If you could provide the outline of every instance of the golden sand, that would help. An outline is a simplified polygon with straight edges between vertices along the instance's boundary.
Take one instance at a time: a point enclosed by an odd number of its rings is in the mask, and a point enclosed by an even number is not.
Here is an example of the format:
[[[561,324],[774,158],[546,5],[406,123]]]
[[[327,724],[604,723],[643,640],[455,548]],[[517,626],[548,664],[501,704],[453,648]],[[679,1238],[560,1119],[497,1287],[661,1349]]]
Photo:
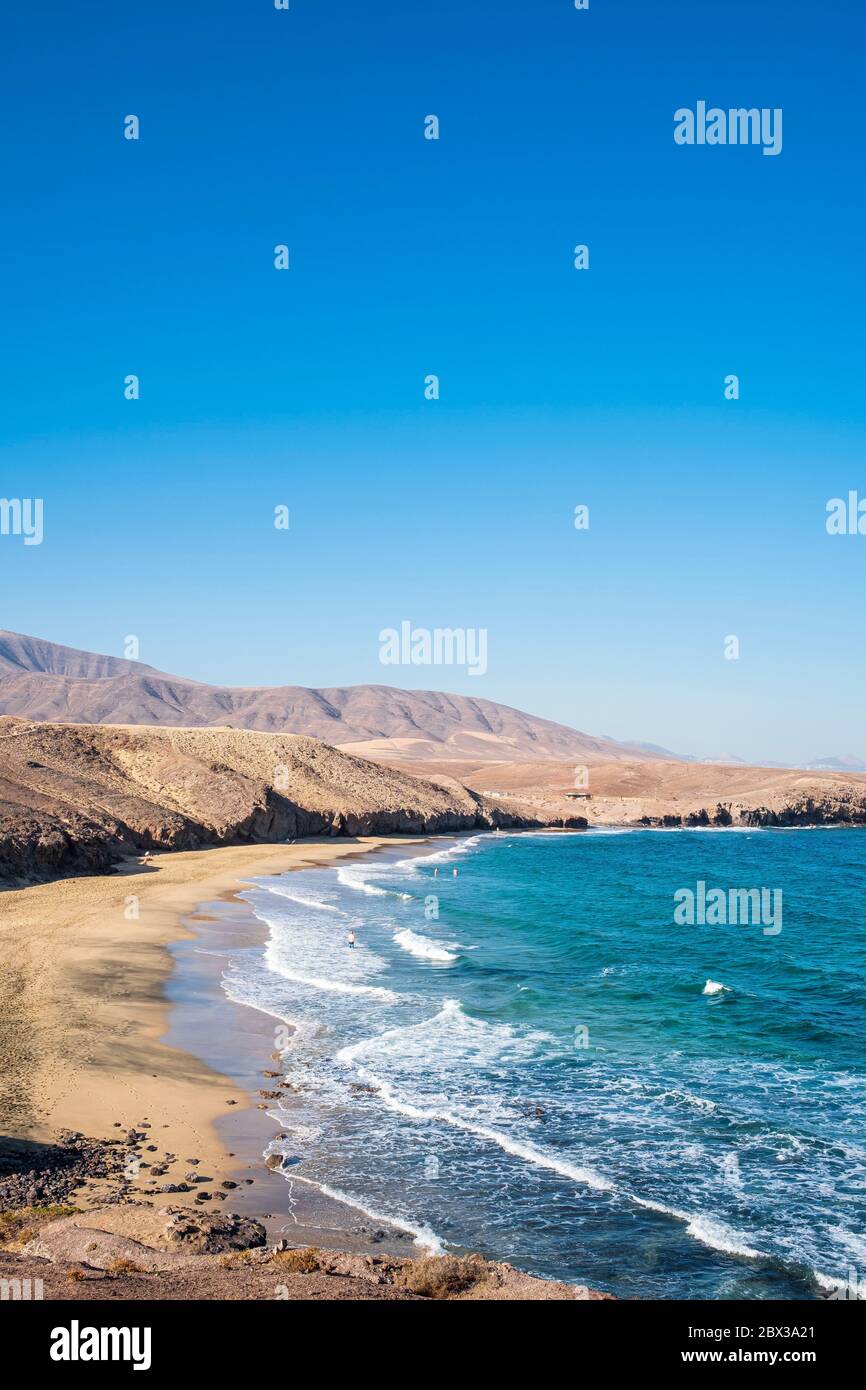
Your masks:
[[[182,919],[198,905],[238,890],[250,877],[327,863],[386,845],[408,843],[405,837],[308,841],[292,845],[245,845],[157,855],[145,869],[133,862],[113,876],[69,879],[0,894],[0,1063],[3,1073],[0,1100],[0,1135],[50,1141],[65,1127],[95,1138],[111,1138],[146,1120],[155,1143],[178,1155],[178,1169],[194,1154],[217,1182],[232,1171],[232,1161],[215,1133],[214,1122],[230,1101],[248,1105],[247,1095],[193,1056],[163,1044],[168,1012],[164,986],[173,964],[166,943],[193,935]]]

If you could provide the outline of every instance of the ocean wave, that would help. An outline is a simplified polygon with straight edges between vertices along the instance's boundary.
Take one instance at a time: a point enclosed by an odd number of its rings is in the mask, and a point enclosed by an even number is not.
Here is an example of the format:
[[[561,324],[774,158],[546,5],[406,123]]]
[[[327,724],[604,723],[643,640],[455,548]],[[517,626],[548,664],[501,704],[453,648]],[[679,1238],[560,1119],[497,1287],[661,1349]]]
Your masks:
[[[764,1253],[750,1246],[745,1237],[719,1221],[701,1215],[690,1218],[680,1216],[687,1221],[686,1230],[688,1235],[707,1247],[745,1259],[764,1259],[768,1258]]]
[[[707,1247],[746,1259],[769,1259],[766,1254],[749,1245],[745,1237],[720,1221],[703,1214],[689,1213],[665,1204],[634,1196],[629,1199],[640,1207],[672,1218],[684,1224],[688,1235]]]
[[[452,964],[458,959],[456,955],[423,935],[417,934],[407,927],[396,932],[393,939],[406,951],[416,957],[434,962]]]
[[[447,848],[429,855],[423,856],[423,864],[441,864],[449,861],[454,858],[470,852],[486,839],[488,835],[476,835],[460,841]]]
[[[467,1015],[458,999],[446,999],[437,1013],[423,1020],[390,1029],[347,1046],[338,1051],[335,1059],[342,1064],[355,1063],[362,1057],[369,1061],[372,1055],[381,1065],[391,1063],[402,1070],[417,1066],[419,1077],[430,1078],[439,1066],[454,1069],[449,1074],[462,1078],[467,1067],[483,1068],[505,1060],[512,1064],[538,1057],[540,1049],[556,1045],[556,1040],[547,1032],[518,1032],[511,1024],[493,1023]]]
[[[379,986],[360,984],[343,980],[315,976],[293,970],[280,963],[273,967],[276,973],[294,982],[323,992],[350,995],[375,997],[390,1002],[397,1002],[401,996],[386,988]]]
[[[708,1112],[716,1111],[716,1103],[709,1099],[694,1095],[688,1092],[675,1089],[669,1089],[651,1098],[656,1103],[661,1103],[667,1100],[671,1100],[679,1104],[683,1104]]]
[[[345,887],[374,896],[388,896],[388,891],[368,881],[373,871],[356,867],[339,867],[336,872],[338,881]],[[381,870],[377,876],[381,876]]]
[[[828,1276],[818,1271],[811,1271],[815,1281],[822,1290],[826,1291],[825,1296],[848,1299],[855,1301],[866,1301],[866,1289],[859,1283],[857,1272],[851,1269],[848,1280]],[[813,827],[819,829],[825,827]]]
[[[539,1046],[555,1042],[549,1035],[538,1032],[519,1036],[509,1024],[494,1025],[465,1015],[458,1000],[447,1000],[438,1014],[422,1023],[392,1030],[341,1049],[335,1056],[336,1063],[355,1068],[357,1075],[367,1084],[373,1086],[385,1107],[406,1117],[424,1121],[438,1121],[495,1144],[506,1153],[598,1191],[610,1191],[614,1184],[588,1167],[548,1152],[460,1112],[451,1101],[427,1101],[400,1094],[395,1083],[370,1068],[371,1053],[385,1067],[390,1059],[411,1070],[413,1062],[421,1063],[420,1075],[427,1076],[435,1058],[447,1057],[456,1047],[464,1064],[459,1073],[467,1089],[466,1067],[473,1062],[486,1066],[511,1053],[511,1060],[537,1053]],[[412,1084],[411,1074],[404,1084]]]
[[[591,1169],[550,1154],[530,1144],[482,1124],[471,1121],[441,1105],[431,1107],[415,1104],[398,1096],[390,1084],[364,1067],[358,1066],[358,1074],[366,1083],[375,1086],[382,1101],[390,1109],[409,1118],[427,1121],[439,1121],[494,1144],[507,1153],[540,1168],[555,1172],[561,1176],[598,1191],[612,1191],[614,1184]]]
[[[352,1195],[330,1185],[301,1176],[293,1172],[291,1176],[293,1181],[298,1181],[317,1188],[323,1195],[356,1209],[375,1222],[391,1226],[411,1235],[416,1245],[431,1255],[444,1255],[446,1250],[442,1240],[425,1224],[419,1224],[400,1216],[382,1214]]]
[[[262,885],[268,892],[275,896],[315,910],[324,911],[343,916],[347,915],[342,909],[333,904],[292,891],[276,883],[267,883]]]

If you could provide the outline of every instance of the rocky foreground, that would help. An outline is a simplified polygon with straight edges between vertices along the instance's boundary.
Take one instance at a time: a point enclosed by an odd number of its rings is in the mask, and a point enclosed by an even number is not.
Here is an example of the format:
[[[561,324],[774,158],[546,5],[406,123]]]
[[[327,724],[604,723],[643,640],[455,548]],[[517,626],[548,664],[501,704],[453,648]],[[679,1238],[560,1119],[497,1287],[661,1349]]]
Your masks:
[[[40,1151],[38,1161],[17,1155],[0,1141],[0,1284],[11,1299],[210,1299],[461,1300],[589,1300],[609,1297],[582,1286],[542,1280],[476,1254],[411,1258],[389,1255],[341,1253],[309,1246],[292,1248],[285,1239],[271,1246],[262,1222],[225,1209],[207,1210],[190,1205],[158,1206],[130,1194],[125,1186],[130,1154],[147,1152],[147,1133],[134,1131],[113,1141],[93,1141],[72,1133]],[[86,1205],[94,1189],[103,1191],[103,1205]]]
[[[39,1210],[22,1213],[22,1225],[0,1248],[0,1279],[12,1283],[12,1296],[69,1300],[91,1299],[340,1300],[576,1301],[602,1300],[611,1297],[583,1286],[543,1280],[478,1255],[399,1258],[389,1256],[343,1254],[311,1247],[267,1246],[263,1225],[250,1219],[179,1209],[155,1213],[141,1207],[95,1209],[85,1213]]]
[[[532,810],[473,791],[447,775],[422,778],[344,753],[313,738],[230,729],[172,729],[37,723],[3,716],[0,720],[0,880],[17,885],[59,877],[108,872],[130,854],[167,849],[192,850],[220,844],[281,842],[302,837],[448,833],[499,828],[531,828],[553,825],[585,829],[585,819],[568,808]]]

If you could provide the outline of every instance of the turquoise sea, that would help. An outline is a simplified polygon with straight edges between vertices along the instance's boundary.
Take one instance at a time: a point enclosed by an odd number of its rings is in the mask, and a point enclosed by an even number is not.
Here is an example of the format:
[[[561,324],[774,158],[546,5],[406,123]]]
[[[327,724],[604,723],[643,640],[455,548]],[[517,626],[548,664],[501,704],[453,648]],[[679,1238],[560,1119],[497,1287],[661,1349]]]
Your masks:
[[[286,1074],[299,1090],[290,1107],[273,1111],[286,1133],[287,1182],[315,1183],[376,1217],[402,1224],[430,1249],[478,1250],[544,1276],[583,1281],[629,1298],[815,1298],[866,1284],[866,929],[863,908],[866,830],[817,830],[625,831],[472,837],[419,856],[391,853],[260,881],[243,895],[270,932],[267,945],[236,952],[223,982],[230,996],[294,1026],[283,1042]],[[674,895],[701,882],[709,888],[768,889],[782,894],[782,930],[766,932],[762,924],[677,925]]]

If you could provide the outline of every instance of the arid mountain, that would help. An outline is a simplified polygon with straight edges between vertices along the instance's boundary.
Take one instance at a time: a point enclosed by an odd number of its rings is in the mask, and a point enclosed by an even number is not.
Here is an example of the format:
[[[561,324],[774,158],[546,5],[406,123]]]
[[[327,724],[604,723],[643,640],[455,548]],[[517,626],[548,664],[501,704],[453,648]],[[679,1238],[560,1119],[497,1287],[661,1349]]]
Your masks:
[[[589,735],[484,699],[432,691],[404,690],[376,685],[323,689],[297,687],[243,688],[218,687],[168,675],[136,662],[81,651],[0,630],[0,714],[28,719],[85,724],[157,725],[164,727],[229,727],[312,736],[350,752],[389,761],[410,761],[443,758],[482,761],[558,759],[590,764],[605,761],[652,761],[660,755],[653,750]]]
[[[537,812],[483,797],[448,777],[426,780],[351,756],[311,738],[222,729],[155,729],[35,723],[0,716],[0,879],[11,882],[110,870],[115,861],[142,849],[191,849],[240,841],[274,842],[303,836],[423,833],[568,824],[580,829],[586,824],[571,806]]]

